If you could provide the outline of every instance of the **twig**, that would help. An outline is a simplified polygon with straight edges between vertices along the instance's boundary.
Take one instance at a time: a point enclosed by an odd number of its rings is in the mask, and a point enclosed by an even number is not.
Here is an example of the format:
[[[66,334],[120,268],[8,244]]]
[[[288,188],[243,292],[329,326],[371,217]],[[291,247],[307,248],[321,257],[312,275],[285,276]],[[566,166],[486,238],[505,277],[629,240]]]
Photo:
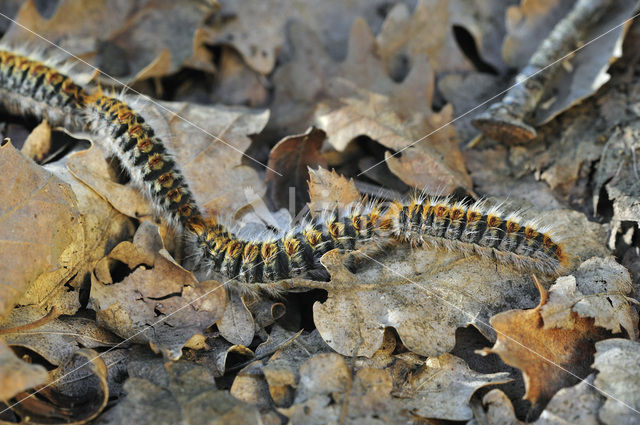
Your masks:
[[[548,66],[579,46],[591,24],[599,19],[614,2],[607,0],[579,0],[565,18],[558,22],[549,35],[540,45],[526,66],[515,78],[516,83],[523,80],[523,84],[514,85],[500,102],[494,104],[472,121],[473,125],[486,135],[498,141],[505,143],[523,143],[535,138],[537,134],[533,126],[526,122],[532,115],[545,94],[549,84],[562,65],[562,61]]]
[[[47,323],[52,321],[61,315],[62,313],[56,310],[55,306],[43,317],[33,322],[23,325],[18,326],[11,328],[0,329],[0,335],[7,334],[18,333],[37,328]]]

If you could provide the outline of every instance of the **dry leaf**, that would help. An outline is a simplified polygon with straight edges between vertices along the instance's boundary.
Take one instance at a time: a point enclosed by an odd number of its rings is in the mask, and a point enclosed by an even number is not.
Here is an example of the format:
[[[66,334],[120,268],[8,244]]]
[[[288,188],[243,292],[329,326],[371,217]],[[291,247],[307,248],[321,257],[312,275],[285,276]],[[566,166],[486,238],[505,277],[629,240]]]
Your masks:
[[[87,185],[96,192],[114,208],[127,216],[138,219],[146,217],[151,219],[152,215],[152,208],[150,204],[144,197],[137,188],[115,182],[112,169],[105,158],[105,151],[94,146],[88,150],[73,153],[68,158],[66,165],[70,172],[79,180]]]
[[[257,407],[261,413],[266,413],[273,409],[273,403],[271,400],[268,387],[263,374],[260,368],[259,362],[254,362],[241,370],[236,376],[230,389],[230,394],[237,399]]]
[[[51,148],[51,127],[45,118],[31,133],[30,133],[20,151],[27,157],[37,161],[42,161]]]
[[[380,60],[375,54],[377,47],[375,40],[364,20],[357,19],[352,27],[348,55],[344,62],[335,64],[322,55],[318,41],[299,26],[291,26],[292,37],[296,54],[294,61],[282,67],[273,78],[282,89],[276,90],[274,102],[274,124],[293,129],[314,124],[326,131],[329,143],[339,151],[343,151],[354,138],[364,135],[395,151],[405,148],[401,156],[386,159],[390,169],[406,183],[422,189],[428,185],[448,192],[460,186],[471,190],[471,182],[466,172],[461,154],[457,146],[455,131],[452,126],[442,126],[452,119],[452,108],[446,107],[438,113],[432,111],[434,76],[425,57],[417,58],[409,74],[402,84],[395,83],[387,75]],[[299,75],[320,74],[316,82],[311,84]],[[296,114],[289,114],[291,96],[295,101]]]
[[[472,140],[478,133],[478,129],[473,126],[471,122],[473,118],[488,108],[491,104],[485,102],[508,88],[508,82],[504,77],[478,72],[466,72],[445,75],[437,80],[437,88],[447,102],[451,104],[454,110],[455,121],[453,123],[458,134],[460,140]],[[468,154],[468,150],[462,154]]]
[[[216,378],[221,377],[226,373],[229,368],[234,368],[239,364],[251,361],[255,356],[254,352],[245,346],[241,345],[234,345],[222,338],[218,337],[207,337],[205,349],[196,350],[192,349],[185,350],[181,359],[204,366],[213,373]]]
[[[602,391],[606,399],[604,405],[599,412],[599,419],[607,425],[620,424],[637,424],[640,420],[640,343],[621,339],[610,339],[596,343],[596,353],[593,367],[599,371],[594,383],[597,388]]]
[[[265,179],[268,196],[277,208],[287,208],[291,202],[290,188],[304,188],[309,176],[308,168],[327,167],[326,161],[320,153],[321,148],[326,136],[325,132],[311,127],[303,134],[286,137],[277,143],[270,152],[268,166]],[[298,212],[308,200],[307,191],[301,190],[295,192],[296,210]]]
[[[309,169],[309,195],[312,202],[308,203],[310,211],[316,213],[338,205],[345,205],[361,201],[362,197],[355,185],[352,179],[347,179],[334,171],[329,171],[321,167],[316,170]]]
[[[357,348],[358,355],[370,357],[381,345],[385,327],[394,327],[407,348],[419,354],[434,356],[450,351],[455,344],[454,329],[472,324],[490,338],[494,337],[493,331],[486,326],[491,315],[515,307],[525,308],[535,305],[536,293],[528,274],[507,265],[496,264],[493,260],[476,256],[465,257],[463,253],[440,250],[422,249],[394,246],[384,258],[375,255],[383,264],[370,260],[354,274],[343,265],[346,258],[335,251],[325,254],[321,260],[333,278],[328,282],[308,282],[304,285],[325,289],[329,293],[327,301],[314,304],[314,321],[323,338],[335,350],[344,355],[352,355]],[[594,255],[606,255],[607,251],[601,243],[605,233],[600,226],[590,223],[579,213],[558,210],[538,215],[543,222],[552,221],[561,228],[571,229],[564,242],[567,251],[583,258]]]
[[[563,208],[564,206],[557,198],[552,189],[544,182],[538,181],[526,171],[519,167],[521,161],[516,161],[512,166],[512,161],[517,155],[516,150],[525,148],[513,147],[509,149],[502,146],[498,146],[494,148],[479,150],[465,150],[463,154],[476,191],[487,196],[491,196],[508,198],[514,194],[528,194],[527,199],[535,208],[546,210]],[[527,154],[522,160],[526,164],[529,158]]]
[[[0,317],[6,315],[21,298],[25,292],[31,290],[31,300],[23,300],[27,303],[35,298],[46,305],[46,298],[52,296],[52,292],[59,291],[64,282],[74,275],[67,273],[76,269],[79,260],[84,256],[84,229],[76,198],[70,186],[52,174],[23,156],[8,142],[0,147],[0,165],[3,171],[0,181],[2,204],[0,208],[0,249],[2,253],[0,274],[4,277],[0,297]]]
[[[591,375],[575,386],[561,389],[555,394],[538,419],[532,422],[525,422],[534,425],[563,425],[570,424],[599,425],[598,412],[603,402],[603,396],[593,388],[594,375]],[[483,398],[483,404],[487,410],[486,415],[487,423],[491,425],[524,425],[525,423],[516,418],[511,402],[502,391],[495,389],[487,393]],[[479,420],[469,421],[468,425],[479,425]]]
[[[525,379],[526,393],[524,398],[534,404],[544,405],[561,388],[573,385],[577,379],[588,375],[590,359],[595,351],[594,342],[606,337],[607,333],[593,324],[593,319],[581,317],[573,313],[572,326],[564,328],[546,328],[543,319],[542,310],[553,303],[547,291],[538,283],[540,294],[540,303],[536,308],[527,310],[512,310],[500,313],[491,318],[490,323],[498,334],[497,341],[491,349],[484,349],[481,354],[498,354],[504,362],[522,370]]]
[[[26,348],[41,356],[53,365],[60,366],[72,356],[80,348],[94,348],[112,347],[122,340],[106,330],[99,328],[94,320],[78,317],[69,317],[63,316],[33,329],[23,330],[17,332],[4,334],[3,338],[8,345]],[[8,321],[2,325],[14,327],[34,322],[38,317],[34,317],[33,311],[23,311],[26,309],[13,309]]]
[[[41,16],[33,0],[27,0],[14,19],[33,32],[28,32],[17,24],[12,24],[2,41],[15,45],[43,45],[37,34],[98,67],[107,74],[128,83],[144,78],[163,76],[176,72],[194,53],[195,30],[213,10],[202,2],[191,0],[178,3],[167,0],[147,0],[143,2],[116,4],[109,0],[94,1],[87,4],[68,0],[61,1],[51,18]],[[61,55],[60,51],[44,45],[56,55]],[[92,71],[85,66],[80,70],[88,73]],[[106,79],[107,84],[113,84],[112,80]]]
[[[407,381],[396,396],[401,397],[401,404],[414,414],[421,417],[443,419],[455,421],[469,420],[474,416],[470,404],[471,397],[480,387],[510,382],[509,373],[505,372],[490,374],[484,374],[471,370],[464,360],[447,353],[437,357],[428,358],[420,369],[409,376]]]
[[[594,179],[593,197],[593,206],[596,211],[601,204],[605,204],[610,200],[613,204],[613,212],[611,238],[613,239],[620,230],[623,222],[640,222],[640,214],[639,201],[640,197],[640,175],[636,161],[636,152],[638,148],[638,137],[640,129],[635,123],[631,123],[622,130],[616,129],[612,132],[601,151],[600,160]],[[610,247],[615,248],[615,241],[610,239]],[[599,199],[604,191],[607,199]],[[611,101],[610,97],[602,99],[607,103]]]
[[[244,301],[235,291],[229,292],[229,300],[222,316],[217,323],[220,333],[226,340],[235,345],[249,346],[254,338],[255,330],[254,321],[252,316]]]
[[[336,353],[317,354],[304,363],[300,369],[300,379],[294,403],[291,407],[278,409],[281,413],[288,417],[291,423],[304,424],[344,423],[349,424],[367,423],[378,424],[391,424],[409,420],[409,414],[391,400],[391,391],[393,386],[390,375],[382,370],[371,368],[360,369],[353,378],[344,358]]]
[[[149,252],[148,247],[123,242],[114,248],[112,252],[97,264],[95,272],[92,276],[92,282],[90,298],[91,306],[96,312],[98,323],[120,336],[138,343],[149,342],[153,349],[162,353],[166,358],[174,360],[180,358],[183,346],[201,347],[204,343],[203,331],[222,317],[227,301],[226,292],[220,283],[213,281],[198,282],[192,274],[178,265],[164,249],[159,252]],[[127,270],[124,277],[112,273],[111,268],[120,264]]]
[[[317,329],[310,333],[301,335],[285,345],[280,347],[269,359],[262,368],[268,387],[271,398],[278,407],[289,407],[293,403],[294,395],[300,379],[299,370],[302,364],[313,355],[330,351],[330,349],[320,336]],[[280,344],[296,335],[292,332],[288,331],[276,326],[270,334],[269,340],[260,346],[255,353],[259,355],[270,347],[276,344]]]
[[[417,58],[409,74],[402,84],[395,83],[385,73],[382,62],[375,55],[377,44],[364,20],[359,19],[354,22],[349,43],[349,55],[339,66],[323,60],[313,59],[310,63],[317,68],[309,70],[308,56],[316,53],[319,44],[301,28],[293,26],[291,35],[296,38],[298,57],[290,64],[281,68],[274,78],[284,84],[284,80],[291,81],[290,85],[297,89],[295,74],[312,72],[324,74],[316,85],[311,85],[305,80],[304,87],[299,87],[302,94],[296,94],[296,101],[309,102],[310,109],[314,108],[312,122],[327,132],[329,143],[340,151],[344,150],[349,142],[358,136],[365,135],[396,151],[406,148],[400,157],[386,158],[390,168],[405,183],[421,189],[428,185],[449,192],[459,186],[470,189],[471,183],[456,143],[456,136],[453,127],[444,125],[452,119],[452,109],[448,106],[438,113],[431,111],[433,93],[434,75],[424,57]],[[287,108],[287,92],[276,92],[274,102],[274,115],[277,119]],[[302,123],[310,121],[310,110],[296,113]],[[289,127],[302,125],[293,121]]]
[[[630,338],[636,340],[638,336],[638,314],[631,304],[632,300],[629,296],[633,291],[629,273],[625,268],[617,263],[612,257],[602,258],[595,257],[585,261],[572,275],[559,277],[549,291],[549,302],[540,309],[540,313],[543,320],[545,329],[558,328],[572,329],[574,322],[573,311],[581,317],[595,319],[594,325],[610,330],[614,333],[621,333],[621,325],[625,330]]]
[[[66,314],[72,314],[80,307],[79,291],[87,281],[97,261],[101,259],[116,243],[131,236],[135,229],[130,219],[118,212],[87,186],[71,175],[63,160],[44,166],[47,170],[52,172],[70,186],[75,195],[83,229],[83,249],[75,254],[73,266],[50,275],[47,281],[38,281],[37,290],[28,290],[21,300],[20,305],[55,305],[59,312]]]
[[[437,74],[455,71],[469,71],[474,69],[474,65],[460,48],[454,29],[466,31],[472,38],[481,57],[473,59],[485,60],[492,65],[481,64],[488,68],[494,67],[502,71],[507,70],[500,54],[500,45],[505,32],[504,13],[505,7],[515,1],[504,0],[498,1],[487,0],[470,2],[462,0],[419,0],[414,10],[411,14],[405,4],[398,4],[390,11],[377,38],[380,48],[380,55],[391,71],[403,55],[411,60],[426,54],[432,67]]]
[[[267,103],[269,94],[268,90],[267,83],[263,76],[252,69],[246,64],[236,50],[230,47],[223,45],[221,49],[215,87],[208,97],[214,103],[219,103],[227,105],[245,105],[251,107],[264,107]],[[194,94],[202,95],[202,88],[199,86],[195,86]],[[192,83],[190,81],[184,84]],[[182,98],[179,100],[187,100]]]
[[[18,359],[14,353],[4,342],[0,340],[0,400],[9,400],[17,394],[29,389],[46,383],[47,379],[47,371],[43,366],[35,364],[31,364]]]
[[[61,423],[72,425],[78,425],[83,424],[95,418],[105,407],[109,398],[109,390],[107,382],[107,368],[102,358],[93,350],[84,348],[75,352],[64,365],[50,373],[49,380],[51,385],[42,389],[37,397],[27,397],[28,393],[22,393],[15,398],[21,401],[10,408],[14,413],[23,418],[23,423],[38,425]]]

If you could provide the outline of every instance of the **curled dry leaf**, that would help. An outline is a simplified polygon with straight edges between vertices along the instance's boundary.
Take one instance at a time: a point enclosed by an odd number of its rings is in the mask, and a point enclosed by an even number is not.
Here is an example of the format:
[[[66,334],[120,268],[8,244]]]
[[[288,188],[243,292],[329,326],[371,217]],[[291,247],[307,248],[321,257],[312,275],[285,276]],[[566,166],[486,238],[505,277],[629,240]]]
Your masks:
[[[145,78],[165,76],[174,73],[194,55],[194,49],[201,54],[195,38],[196,29],[213,10],[203,2],[189,0],[178,3],[167,0],[153,0],[115,5],[108,1],[92,2],[88,4],[67,0],[60,1],[52,17],[48,18],[40,15],[34,1],[25,1],[15,19],[19,24],[12,24],[2,40],[13,45],[43,45],[38,36],[46,38],[62,48],[100,68],[107,74],[129,83]],[[92,73],[85,66],[81,71]],[[107,84],[113,84],[112,80],[106,80]],[[28,28],[30,32],[23,29],[20,25]],[[53,50],[57,55],[61,52]]]
[[[20,151],[26,156],[36,161],[42,161],[47,153],[49,153],[51,146],[51,128],[47,120],[45,119],[30,133]]]
[[[304,188],[309,178],[308,168],[315,168],[321,166],[326,168],[327,164],[320,152],[327,133],[318,129],[310,128],[303,134],[286,137],[277,143],[270,152],[268,166],[265,179],[267,186],[267,193],[276,208],[286,208],[290,203],[290,188]],[[308,201],[307,191],[301,190],[295,192],[296,210],[300,211],[303,204]]]
[[[594,375],[591,375],[575,386],[561,389],[555,394],[537,420],[530,422],[522,422],[516,418],[512,404],[508,397],[501,390],[495,389],[490,391],[482,398],[486,410],[486,423],[493,425],[524,425],[528,423],[535,425],[559,425],[572,424],[599,425],[598,412],[603,403],[603,396],[593,387]],[[467,425],[478,425],[482,422],[477,420],[472,420]]]
[[[271,300],[267,298],[260,298],[250,303],[248,307],[254,318],[256,330],[262,330],[268,326],[272,325],[279,319],[285,315],[286,311],[286,306],[283,302]]]
[[[0,288],[0,317],[4,316],[17,304],[45,304],[59,293],[65,282],[71,278],[85,255],[84,248],[85,230],[77,200],[70,186],[54,175],[23,156],[8,142],[0,147],[0,165],[3,170],[0,180],[0,195],[3,200],[0,210],[0,272],[3,282]],[[76,311],[70,300],[70,306],[62,311],[71,314]]]
[[[91,306],[96,312],[98,323],[120,336],[139,343],[148,342],[155,351],[159,351],[168,359],[176,360],[182,355],[182,346],[202,347],[205,339],[202,332],[222,317],[227,303],[226,292],[220,283],[213,281],[198,282],[192,274],[178,265],[164,249],[159,252],[150,251],[148,246],[136,245],[129,242],[122,242],[113,249],[110,254],[98,263],[93,275],[90,298]],[[138,240],[157,240],[156,246],[160,244],[158,232],[151,226],[142,226],[138,232],[155,231],[155,238],[139,238]],[[111,272],[125,267],[126,273],[124,278]]]
[[[47,371],[43,366],[29,363],[20,360],[8,346],[2,341],[0,341],[0,400],[9,400],[17,394],[46,383],[47,379]]]
[[[613,257],[601,258],[594,257],[582,263],[573,275],[559,277],[549,291],[549,302],[542,307],[540,311],[545,329],[558,328],[570,329],[574,326],[575,312],[581,317],[594,319],[594,325],[607,329],[615,333],[621,332],[621,327],[625,329],[630,338],[636,340],[638,336],[638,314],[631,304],[633,299],[629,297],[633,291],[629,272],[615,261]]]
[[[160,106],[145,104],[140,106],[146,119],[151,121],[153,127],[159,131],[165,142],[172,151],[198,201],[204,208],[220,212],[231,213],[243,206],[253,197],[261,197],[265,191],[265,185],[254,168],[244,164],[253,160],[243,154],[252,141],[246,136],[259,133],[264,127],[269,117],[269,111],[259,111],[238,107],[215,107],[176,102],[165,102]]]
[[[462,253],[431,249],[413,249],[394,245],[381,261],[372,259],[354,275],[342,264],[347,258],[334,251],[324,255],[322,261],[332,277],[329,283],[307,282],[306,285],[328,290],[327,301],[314,304],[314,321],[323,338],[335,350],[344,355],[352,355],[357,348],[357,355],[369,357],[381,346],[385,327],[392,327],[396,329],[404,345],[410,350],[422,355],[436,356],[451,350],[455,344],[455,329],[472,323],[490,338],[494,338],[493,331],[486,325],[491,315],[517,306],[524,308],[534,305],[536,294],[528,274],[507,265],[497,264],[491,259],[473,256],[465,257]],[[598,225],[590,222],[580,213],[559,210],[539,214],[542,222],[552,221],[561,228],[571,229],[564,242],[567,251],[582,258],[606,254],[607,250],[601,244],[605,231]]]
[[[123,385],[127,394],[125,398],[99,418],[96,424],[104,425],[109,424],[132,423],[140,425],[160,425],[202,423],[206,418],[206,423],[223,425],[229,423],[246,424],[260,424],[260,416],[255,408],[238,400],[225,391],[217,389],[212,372],[205,367],[181,360],[173,363],[164,363],[161,358],[137,354],[128,366],[130,378]]]
[[[393,395],[401,397],[401,404],[414,414],[421,417],[459,421],[472,419],[473,413],[470,404],[471,398],[475,391],[484,386],[505,383],[511,381],[508,372],[503,372],[491,374],[484,374],[471,370],[464,360],[450,354],[446,353],[440,356],[428,358],[422,367],[411,374],[398,393]]]
[[[309,169],[309,195],[312,202],[309,203],[309,209],[313,212],[319,212],[336,205],[345,205],[352,203],[359,202],[362,198],[352,179],[348,179],[334,171],[329,171],[324,168],[320,167],[317,170]]]
[[[233,345],[222,338],[207,338],[207,344],[209,348],[205,351],[201,350],[191,352],[192,356],[195,357],[197,363],[201,364],[213,372],[216,377],[220,377],[225,374],[229,365],[227,364],[230,354],[237,363],[241,363],[244,361],[249,361],[255,357],[254,351],[242,345]],[[235,366],[236,362],[230,365]]]
[[[21,330],[3,335],[5,342],[13,346],[24,347],[41,356],[53,365],[60,366],[72,356],[80,348],[100,348],[113,346],[122,340],[108,331],[98,327],[95,321],[85,318],[64,316],[32,329]],[[34,310],[19,309],[13,310],[6,324],[15,327],[31,323],[40,317],[34,317]]]
[[[607,425],[620,424],[634,424],[640,422],[640,343],[622,339],[610,339],[596,343],[596,353],[593,367],[599,371],[594,384],[597,388],[601,390],[606,398],[604,405],[599,412],[599,419]]]
[[[315,36],[300,25],[291,25],[291,36],[295,53],[294,59],[276,72],[273,79],[277,82],[273,108],[273,124],[296,132],[313,124],[327,131],[329,143],[340,152],[355,138],[364,134],[395,152],[405,148],[402,156],[387,159],[390,169],[407,184],[422,188],[428,185],[447,191],[459,186],[470,189],[472,185],[456,142],[455,128],[443,125],[453,119],[451,107],[447,106],[437,113],[432,111],[434,76],[425,57],[417,58],[407,78],[400,84],[396,83],[387,75],[383,64],[376,54],[378,46],[366,23],[358,18],[352,27],[347,58],[337,65],[328,56]],[[311,85],[307,78],[309,74],[319,75]]]
[[[103,360],[96,351],[84,348],[74,353],[63,366],[52,371],[49,378],[51,385],[44,388],[39,392],[38,397],[27,397],[28,393],[22,393],[15,398],[21,402],[12,405],[11,410],[24,420],[20,423],[27,423],[36,425],[58,423],[73,425],[83,424],[95,418],[105,407],[109,398],[109,390],[107,380],[107,368]]]
[[[561,47],[562,54],[566,54],[592,40],[598,40],[566,58],[545,84],[543,96],[534,112],[533,123],[536,127],[548,121],[558,114],[591,95],[611,78],[607,71],[610,64],[622,55],[622,41],[629,24],[619,25],[632,16],[637,6],[637,0],[626,0],[614,2],[599,1],[599,16],[587,21],[590,25],[586,28],[579,26],[582,33],[577,36],[572,29],[568,30],[571,44]],[[523,69],[531,57],[541,45],[548,50],[555,50],[558,39],[549,40],[542,44],[556,24],[570,12],[572,7],[582,2],[553,2],[538,0],[522,1],[519,6],[511,6],[507,12],[507,34],[503,47],[503,56],[508,64]],[[534,67],[529,69],[529,74],[560,58],[554,55],[541,64],[536,63]],[[588,9],[593,2],[583,2],[582,9]]]
[[[545,308],[553,309],[554,299],[550,298],[549,292],[536,281],[540,294],[540,303],[536,308],[527,310],[512,310],[499,313],[491,318],[490,323],[498,334],[497,341],[492,348],[482,350],[481,354],[498,354],[505,363],[521,369],[524,376],[526,391],[524,398],[534,404],[545,405],[560,388],[573,385],[577,379],[588,376],[590,360],[595,352],[594,342],[605,338],[608,334],[604,329],[594,325],[594,319],[581,317],[576,313],[571,313],[572,325],[559,328],[546,327],[542,313]]]

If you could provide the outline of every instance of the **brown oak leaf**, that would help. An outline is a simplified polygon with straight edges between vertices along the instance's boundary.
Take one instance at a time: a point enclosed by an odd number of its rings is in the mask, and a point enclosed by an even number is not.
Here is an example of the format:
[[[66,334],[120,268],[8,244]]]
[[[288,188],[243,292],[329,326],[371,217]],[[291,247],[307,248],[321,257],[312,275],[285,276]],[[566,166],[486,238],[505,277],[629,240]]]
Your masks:
[[[572,385],[589,374],[591,361],[595,352],[594,342],[605,338],[609,334],[605,329],[595,326],[592,318],[579,317],[577,313],[570,313],[573,317],[573,325],[569,328],[545,328],[542,310],[550,303],[549,292],[535,279],[536,285],[540,294],[540,302],[536,308],[527,310],[512,310],[500,313],[491,318],[490,323],[497,333],[497,341],[493,347],[482,350],[481,354],[498,354],[505,363],[521,369],[524,376],[526,391],[524,398],[535,405],[545,405],[559,389]]]

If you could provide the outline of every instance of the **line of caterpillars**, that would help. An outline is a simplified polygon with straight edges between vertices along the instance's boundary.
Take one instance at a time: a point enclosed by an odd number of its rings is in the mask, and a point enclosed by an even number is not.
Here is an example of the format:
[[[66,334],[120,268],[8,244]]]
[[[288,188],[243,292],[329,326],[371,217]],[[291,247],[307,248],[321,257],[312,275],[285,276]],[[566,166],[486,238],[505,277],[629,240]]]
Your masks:
[[[327,275],[319,260],[322,255],[332,249],[353,250],[362,242],[372,239],[399,239],[417,246],[428,244],[469,253],[491,256],[500,262],[512,264],[519,268],[554,273],[564,270],[568,261],[563,249],[548,233],[538,230],[536,225],[523,223],[515,216],[505,217],[501,210],[484,208],[480,202],[472,205],[452,202],[446,198],[417,198],[407,204],[396,203],[386,206],[374,202],[351,205],[336,211],[326,211],[315,219],[294,228],[281,238],[258,241],[240,239],[213,218],[205,217],[198,207],[185,179],[163,143],[140,115],[119,99],[103,95],[100,89],[91,94],[51,66],[12,51],[0,50],[0,92],[8,98],[7,106],[13,111],[44,116],[54,124],[79,125],[101,134],[108,142],[108,147],[120,160],[134,181],[142,188],[157,210],[166,220],[185,229],[190,236],[197,267],[208,273],[218,272],[229,278],[251,283],[268,282],[299,276],[326,280]]]

